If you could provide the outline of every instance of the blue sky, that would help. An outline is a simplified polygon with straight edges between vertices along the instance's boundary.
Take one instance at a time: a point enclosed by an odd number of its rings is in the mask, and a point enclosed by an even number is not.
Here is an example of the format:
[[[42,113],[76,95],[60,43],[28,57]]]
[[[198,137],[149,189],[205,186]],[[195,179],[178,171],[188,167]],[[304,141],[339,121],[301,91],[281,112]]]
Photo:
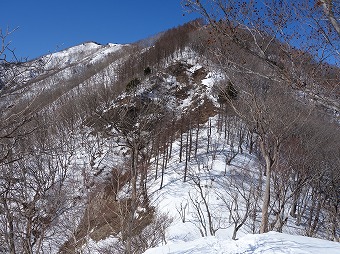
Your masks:
[[[27,57],[31,59],[48,53],[57,51],[87,41],[95,41],[103,44],[110,43],[127,43],[139,40],[184,23],[195,18],[194,14],[187,14],[183,16],[184,12],[179,0],[81,0],[5,0],[0,5],[1,9],[0,18],[0,27],[3,31],[8,28],[13,29],[18,27],[14,34],[10,36],[11,47],[15,49],[17,57]]]

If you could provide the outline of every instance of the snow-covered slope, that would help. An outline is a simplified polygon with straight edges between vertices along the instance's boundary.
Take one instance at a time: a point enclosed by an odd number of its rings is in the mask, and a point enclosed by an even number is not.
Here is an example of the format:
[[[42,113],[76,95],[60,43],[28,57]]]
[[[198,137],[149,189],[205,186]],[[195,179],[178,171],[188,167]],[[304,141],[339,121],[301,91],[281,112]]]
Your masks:
[[[257,182],[257,157],[246,152],[236,156],[232,161],[231,165],[226,165],[225,161],[228,154],[234,148],[223,139],[223,134],[217,129],[218,115],[210,118],[208,123],[201,126],[198,138],[200,142],[196,158],[188,163],[188,179],[184,183],[185,160],[179,161],[179,151],[180,141],[176,140],[173,144],[172,156],[165,170],[163,179],[159,176],[155,178],[154,172],[151,172],[148,189],[152,200],[152,204],[156,206],[158,211],[171,217],[173,221],[165,234],[165,241],[157,247],[148,250],[143,254],[210,254],[263,253],[267,254],[274,253],[290,254],[292,253],[317,254],[321,252],[333,254],[340,253],[340,243],[296,235],[299,229],[294,227],[294,221],[290,219],[283,233],[271,232],[264,234],[249,234],[250,220],[239,231],[237,240],[232,240],[233,226],[228,220],[229,212],[218,194],[225,194],[227,202],[232,202],[232,189],[222,190],[222,185],[228,183],[226,179],[236,176],[242,180],[247,182],[245,186],[246,189]],[[198,191],[197,185],[194,181],[195,178],[200,180],[204,196],[208,202],[209,207],[214,214],[213,223],[216,230],[216,236],[202,237],[203,227],[199,220],[199,215],[194,202],[201,204],[200,216],[207,216],[206,211],[203,205],[203,201]],[[116,237],[112,236],[99,242],[89,241],[83,253],[100,254],[102,250],[115,250]],[[206,148],[209,123],[213,126],[209,137],[211,146],[208,153]],[[239,198],[239,209],[244,208],[243,201]],[[208,228],[207,217],[205,217],[204,225]],[[189,134],[185,132],[184,137]],[[203,80],[204,84],[208,80]]]
[[[59,69],[66,67],[73,64],[78,64],[86,62],[93,64],[99,61],[103,61],[106,57],[120,49],[124,45],[117,44],[113,44],[101,45],[94,42],[86,42],[79,45],[66,49],[62,51],[47,55],[41,59],[46,62],[45,69],[52,69],[57,67]]]
[[[7,100],[0,103],[8,104],[7,107],[12,107],[21,101],[30,100],[44,94],[44,96],[50,98],[50,100],[44,100],[43,106],[53,103],[59,97],[55,94],[64,95],[74,88],[84,84],[86,81],[93,86],[99,83],[103,85],[112,84],[116,77],[116,69],[124,54],[121,53],[125,47],[129,47],[129,45],[112,44],[102,45],[92,42],[88,42],[66,49],[62,51],[46,55],[40,58],[27,63],[24,65],[14,66],[10,73],[16,73],[15,79],[7,85],[5,84],[0,92],[8,95]],[[8,80],[11,80],[11,76],[8,76]]]
[[[178,161],[179,142],[177,141],[173,144],[175,151],[170,163],[165,173],[163,187],[159,189],[161,179],[155,180],[150,187],[153,199],[159,210],[173,218],[173,222],[166,232],[166,242],[161,246],[147,250],[144,254],[211,254],[262,253],[267,254],[275,253],[288,254],[313,254],[326,253],[335,254],[340,253],[340,243],[297,235],[299,231],[291,217],[284,231],[285,233],[271,232],[264,234],[248,234],[251,222],[247,221],[237,234],[237,240],[232,240],[233,225],[227,222],[230,212],[226,208],[221,199],[224,194],[228,203],[234,203],[232,189],[225,191],[220,188],[226,188],[226,184],[234,184],[225,179],[235,176],[246,182],[245,189],[256,184],[258,176],[256,172],[258,166],[256,157],[245,152],[236,156],[230,165],[225,165],[225,155],[233,149],[223,138],[217,127],[218,116],[214,116],[209,121],[213,127],[211,133],[211,143],[212,149],[207,154],[206,147],[200,146],[196,160],[189,162],[189,180],[183,183],[183,176],[185,168],[185,162]],[[200,180],[199,184],[202,186],[204,198],[207,200],[210,212],[214,213],[212,224],[217,230],[215,236],[202,237],[204,225],[209,229],[207,212],[204,206],[204,201],[194,180],[197,176]],[[206,144],[209,125],[208,122],[202,129],[199,135],[200,142]],[[239,194],[237,208],[241,210],[246,207],[241,197],[243,188],[237,188]],[[201,209],[199,213],[195,204],[201,204]],[[200,216],[204,217],[201,222]]]
[[[219,80],[218,74],[208,68],[197,63],[191,58],[185,56],[175,60],[156,74],[158,78],[152,76],[147,78],[130,94],[126,93],[120,99],[113,103],[112,109],[119,105],[119,101],[126,103],[130,95],[148,97],[150,100],[161,101],[160,97],[167,97],[164,103],[175,111],[174,117],[188,113],[209,102],[211,108],[215,107],[215,112],[211,111],[208,121],[201,123],[199,129],[187,130],[183,133],[182,141],[177,138],[172,144],[172,152],[163,175],[159,172],[155,173],[156,162],[160,171],[162,156],[158,160],[152,159],[148,185],[148,189],[152,205],[156,207],[159,212],[167,215],[174,220],[165,233],[163,244],[155,248],[147,250],[144,254],[156,254],[167,253],[178,254],[195,253],[200,254],[211,253],[215,254],[244,253],[317,253],[321,251],[328,253],[340,253],[340,244],[328,241],[300,236],[302,229],[295,225],[295,218],[289,217],[282,233],[270,232],[266,234],[249,234],[251,227],[259,228],[262,198],[249,196],[252,207],[258,212],[252,220],[249,214],[245,223],[237,232],[237,240],[232,240],[234,225],[230,217],[231,207],[227,208],[229,204],[237,205],[237,212],[232,216],[243,216],[246,205],[242,194],[251,193],[254,187],[261,184],[260,164],[255,154],[248,153],[248,148],[244,145],[242,153],[238,144],[242,129],[242,122],[231,116],[227,119],[228,126],[221,124],[221,116],[217,115],[219,105],[213,91],[214,81]],[[84,253],[99,254],[104,249],[114,251],[117,240],[116,236],[112,235],[105,239],[97,242],[90,239],[83,249]],[[193,143],[197,142],[197,151],[187,163],[184,155],[180,155],[180,143],[191,138]],[[206,208],[203,200],[206,199],[211,213],[213,213],[212,224],[215,236],[211,236]],[[187,169],[187,180],[183,181]],[[195,122],[196,127],[196,119],[191,120]]]
[[[238,241],[228,240],[223,240],[216,237],[208,237],[197,239],[193,241],[170,244],[147,250],[144,254],[223,254],[291,254],[318,254],[323,253],[332,254],[336,254],[340,253],[340,244],[333,242],[312,238],[274,232],[270,232],[265,234],[255,234],[253,235],[249,234],[240,238]]]

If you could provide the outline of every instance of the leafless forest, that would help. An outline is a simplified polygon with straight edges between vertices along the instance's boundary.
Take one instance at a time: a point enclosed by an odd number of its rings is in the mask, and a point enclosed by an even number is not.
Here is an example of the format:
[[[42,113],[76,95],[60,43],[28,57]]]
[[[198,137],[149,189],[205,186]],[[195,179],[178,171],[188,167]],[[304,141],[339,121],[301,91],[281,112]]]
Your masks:
[[[0,67],[0,253],[81,253],[89,239],[98,241],[113,235],[118,239],[112,249],[101,250],[101,253],[140,253],[165,241],[165,232],[173,220],[170,216],[159,211],[153,201],[149,182],[159,179],[159,189],[163,188],[163,176],[170,166],[179,165],[182,180],[191,184],[196,196],[191,195],[187,203],[177,209],[181,218],[185,223],[187,204],[193,207],[202,236],[214,235],[221,228],[228,226],[234,229],[233,239],[237,239],[237,232],[242,229],[250,233],[264,233],[269,231],[288,232],[340,242],[340,83],[339,54],[340,46],[339,1],[298,1],[293,4],[289,1],[266,1],[260,4],[255,1],[185,1],[181,4],[190,12],[200,13],[202,18],[132,44],[121,46],[98,61],[93,61],[96,51],[77,51],[75,57],[79,60],[68,63],[52,54],[32,61],[18,61],[9,56],[11,31],[1,30]],[[226,167],[242,156],[254,156],[255,167],[227,173],[214,180],[218,186],[215,191],[224,210],[223,219],[205,194],[203,180],[197,171],[208,172],[211,165],[200,158],[223,156]],[[222,151],[214,137],[217,133],[226,148]],[[215,80],[211,88],[205,85],[203,81],[208,77]],[[296,228],[289,227],[287,221],[293,221]],[[296,29],[311,24],[311,29]],[[101,50],[107,50],[104,46],[95,45]]]

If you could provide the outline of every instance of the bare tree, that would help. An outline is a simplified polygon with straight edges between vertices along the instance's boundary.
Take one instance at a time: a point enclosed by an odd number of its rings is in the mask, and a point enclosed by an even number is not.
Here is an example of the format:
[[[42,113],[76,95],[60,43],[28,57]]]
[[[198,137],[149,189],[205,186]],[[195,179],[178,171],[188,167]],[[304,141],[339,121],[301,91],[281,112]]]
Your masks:
[[[256,188],[256,182],[257,180],[255,172],[249,172],[249,169],[245,168],[238,172],[235,170],[230,171],[228,175],[220,182],[221,188],[216,190],[218,197],[223,201],[223,205],[227,208],[228,213],[229,222],[233,227],[233,232],[232,239],[235,240],[237,239],[237,233],[250,219],[252,215],[256,212],[257,206],[256,202],[259,198],[259,193]]]
[[[36,130],[30,137],[26,136],[16,141],[15,146],[10,150],[15,154],[20,154],[25,156],[17,158],[9,156],[7,161],[1,164],[1,173],[0,177],[2,185],[0,190],[2,203],[1,208],[3,212],[1,216],[2,224],[0,236],[5,238],[7,249],[10,253],[38,253],[46,251],[48,241],[51,247],[56,243],[54,238],[53,231],[59,218],[65,214],[71,207],[72,201],[72,197],[67,190],[67,184],[69,177],[68,172],[74,153],[73,149],[69,150],[68,139],[63,137],[58,140],[47,131],[40,127],[39,131]]]
[[[191,179],[193,183],[194,189],[198,193],[194,194],[189,194],[190,201],[194,208],[196,217],[198,221],[196,223],[200,225],[199,227],[202,237],[209,236],[209,235],[214,236],[219,228],[222,226],[218,222],[218,218],[214,216],[213,211],[212,205],[209,201],[209,192],[208,188],[211,187],[206,184],[202,183],[200,176],[191,175]]]
[[[126,148],[126,153],[129,159],[129,173],[130,179],[129,184],[131,188],[130,197],[130,203],[128,211],[129,215],[124,222],[127,227],[125,245],[126,249],[126,253],[132,253],[132,238],[134,225],[136,221],[135,214],[138,208],[148,205],[148,198],[145,181],[147,180],[148,169],[144,168],[147,164],[149,154],[144,151],[148,151],[152,148],[147,148],[151,145],[152,135],[156,134],[159,129],[157,125],[160,125],[164,116],[165,112],[161,105],[142,95],[137,95],[130,99],[129,103],[122,104],[117,103],[118,106],[105,113],[97,111],[98,120],[103,122],[103,124],[110,127],[106,129],[106,134],[112,138],[117,145]]]
[[[300,113],[294,109],[297,105],[294,101],[294,92],[290,88],[302,88],[315,98],[317,92],[312,88],[320,77],[317,66],[326,61],[334,61],[338,64],[338,47],[339,35],[337,31],[338,21],[333,20],[333,16],[338,17],[338,1],[321,1],[317,2],[301,1],[294,3],[286,1],[243,2],[223,0],[213,1],[196,1],[186,0],[182,2],[189,11],[197,12],[203,16],[209,24],[207,28],[211,33],[213,37],[208,43],[214,44],[216,60],[225,72],[226,77],[234,86],[238,93],[236,98],[232,98],[229,93],[224,94],[237,114],[246,121],[249,129],[256,134],[262,156],[265,162],[266,181],[263,202],[261,232],[266,232],[268,228],[268,211],[270,202],[271,176],[273,170],[277,165],[281,147],[285,139],[294,133],[304,122],[299,120],[308,117],[308,112]],[[314,23],[310,29],[297,29],[297,27],[306,27],[309,22]],[[240,52],[237,56],[231,54],[230,50]],[[322,78],[327,82],[328,78],[325,74]],[[322,19],[324,16],[328,22]],[[322,100],[330,98],[326,96]],[[326,64],[321,66],[330,66]]]
[[[69,170],[72,163],[75,148],[70,133],[59,128],[53,118],[40,107],[40,94],[31,95],[28,101],[17,101],[12,99],[25,94],[25,85],[44,68],[44,62],[25,62],[16,58],[15,53],[6,41],[11,32],[7,30],[4,34],[1,29],[0,34],[1,41],[0,60],[0,105],[1,109],[0,124],[0,197],[1,203],[0,207],[1,213],[0,241],[6,253],[36,253],[49,252],[59,244],[62,230],[58,225],[58,220],[66,215],[73,206],[74,193],[70,194],[66,187],[70,185]],[[8,57],[10,52],[12,58]]]
[[[204,46],[213,45],[213,56],[223,69],[231,69],[235,72],[252,74],[256,76],[278,81],[285,85],[301,90],[320,103],[339,112],[339,106],[337,102],[339,94],[339,84],[335,81],[339,79],[339,72],[328,63],[338,66],[340,57],[339,53],[340,37],[338,32],[339,22],[339,2],[330,0],[324,1],[300,1],[296,2],[267,0],[260,2],[256,1],[242,2],[230,0],[204,1],[183,0],[182,2],[188,11],[200,13],[209,24],[205,38]],[[229,71],[229,79],[233,80]],[[238,51],[237,57],[233,52]]]

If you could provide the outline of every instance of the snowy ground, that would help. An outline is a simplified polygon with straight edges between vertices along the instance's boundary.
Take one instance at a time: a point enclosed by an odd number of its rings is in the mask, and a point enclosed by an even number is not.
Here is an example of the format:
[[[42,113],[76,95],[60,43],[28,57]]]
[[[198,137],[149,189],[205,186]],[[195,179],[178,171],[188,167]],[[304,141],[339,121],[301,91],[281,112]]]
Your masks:
[[[179,155],[175,153],[164,178],[164,187],[159,190],[159,180],[156,180],[153,185],[154,191],[154,201],[162,212],[169,214],[175,220],[168,229],[166,234],[167,244],[147,250],[144,254],[230,254],[241,253],[246,254],[255,253],[280,253],[284,254],[293,253],[340,253],[340,243],[301,236],[272,232],[264,234],[246,234],[246,231],[243,227],[237,235],[239,240],[231,240],[233,229],[232,225],[225,223],[226,228],[217,230],[216,236],[201,237],[200,226],[197,220],[197,213],[194,209],[193,205],[189,200],[189,194],[199,200],[199,196],[194,194],[192,181],[183,182],[183,162],[181,163],[174,158]],[[206,187],[205,194],[211,206],[215,204],[214,211],[219,208],[215,200],[216,196],[212,186],[216,184],[223,176],[226,168],[223,153],[215,154],[214,160],[207,156],[204,147],[201,151],[201,171],[197,169],[197,161],[190,164],[191,174],[201,175],[202,185]],[[236,168],[255,168],[255,158],[249,155],[244,154],[236,157],[231,166],[227,166],[227,171],[230,172]],[[219,151],[223,151],[230,149],[227,144],[223,143],[215,129],[212,130],[212,142]],[[208,171],[203,170],[204,165],[211,165]],[[227,213],[226,209],[224,208],[216,213]],[[183,216],[179,213],[185,213],[185,223],[182,222]],[[205,130],[203,130],[200,139],[204,139]],[[211,119],[215,127],[214,121],[218,119],[216,117]],[[211,176],[215,176],[215,180],[211,183]],[[176,143],[174,143],[175,149],[176,152]],[[186,205],[186,209],[181,209]]]
[[[201,232],[202,228],[197,219],[197,212],[190,200],[190,196],[195,200],[202,201],[189,176],[187,181],[183,183],[184,162],[179,162],[178,155],[179,147],[179,141],[173,143],[173,154],[164,175],[163,187],[160,190],[160,184],[161,180],[159,176],[156,180],[150,180],[149,192],[152,193],[153,204],[157,207],[160,212],[165,213],[173,218],[173,222],[166,232],[166,242],[157,247],[147,250],[144,254],[232,254],[241,253],[246,254],[255,253],[280,253],[284,254],[293,253],[312,253],[319,254],[320,252],[333,254],[340,253],[340,243],[323,240],[296,235],[297,232],[292,231],[292,235],[283,233],[271,232],[264,234],[247,234],[248,229],[244,226],[237,234],[238,240],[232,240],[233,225],[227,222],[221,222],[221,225],[217,225],[214,219],[215,227],[220,226],[225,228],[218,229],[215,236],[202,237]],[[221,214],[221,218],[228,213],[225,207],[219,206],[213,186],[219,182],[219,178],[223,179],[226,169],[229,173],[238,169],[242,168],[242,170],[256,167],[256,159],[248,154],[238,155],[233,161],[232,165],[226,167],[225,162],[225,154],[222,152],[216,154],[213,160],[211,155],[207,156],[205,147],[200,147],[198,155],[198,159],[192,161],[189,165],[190,170],[189,175],[191,176],[196,175],[201,177],[201,183],[204,187],[206,196],[213,211],[217,214]],[[211,144],[215,147],[217,151],[225,151],[230,149],[214,128],[212,132]],[[93,241],[87,246],[91,251],[83,253],[101,253],[98,250],[104,246],[109,246],[115,243],[116,239],[114,237],[95,243]],[[200,135],[200,140],[206,139],[206,129],[202,128]],[[217,117],[211,118],[212,126],[216,126]],[[183,214],[185,218],[185,223],[183,223]],[[205,213],[204,208],[201,212]],[[197,165],[200,160],[200,166]],[[210,170],[206,170],[208,166]],[[216,178],[212,181],[212,177]]]
[[[257,234],[253,235],[249,234],[242,237],[238,241],[228,240],[222,240],[215,237],[210,237],[200,238],[193,241],[173,243],[147,250],[144,254],[222,254],[251,254],[249,253],[258,254],[308,254],[306,253],[315,254],[323,253],[332,254],[336,254],[340,253],[340,244],[333,242],[312,238],[294,235],[290,235],[274,232],[269,232],[269,233],[258,235]]]

